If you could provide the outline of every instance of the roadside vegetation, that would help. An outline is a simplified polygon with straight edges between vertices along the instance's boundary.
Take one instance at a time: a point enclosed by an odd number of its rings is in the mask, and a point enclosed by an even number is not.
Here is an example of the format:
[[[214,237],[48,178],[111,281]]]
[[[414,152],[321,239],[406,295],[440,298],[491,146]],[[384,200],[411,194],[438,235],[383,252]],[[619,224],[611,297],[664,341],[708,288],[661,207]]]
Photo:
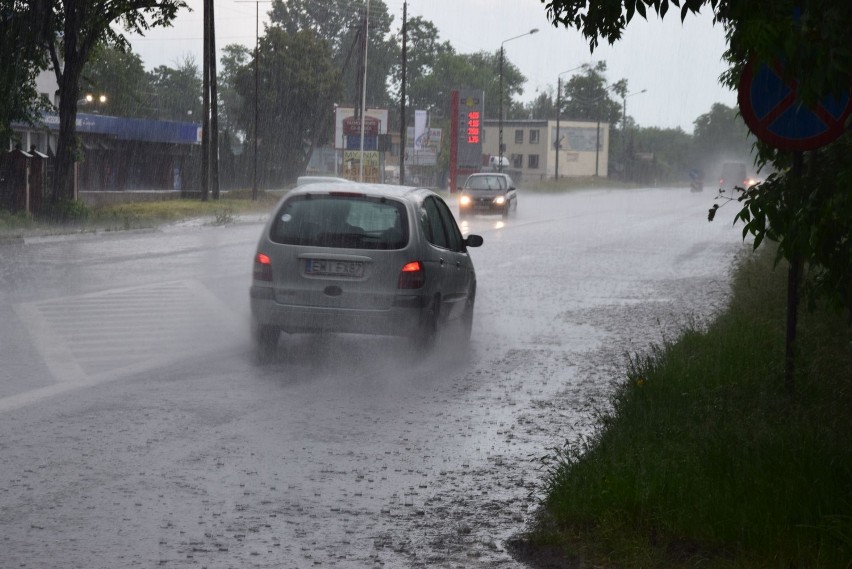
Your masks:
[[[163,224],[192,219],[204,219],[206,224],[221,225],[231,223],[240,215],[267,213],[280,198],[281,192],[259,192],[258,200],[252,201],[250,190],[236,190],[223,193],[218,200],[201,201],[197,199],[169,199],[96,206],[88,206],[82,201],[60,200],[38,215],[32,216],[22,213],[11,213],[0,208],[0,237],[16,237],[32,233],[51,234],[79,232],[115,231],[153,228]],[[637,185],[601,177],[565,177],[558,180],[548,180],[523,186],[526,191],[546,193],[563,193],[578,190],[601,188],[629,188]],[[453,203],[453,195],[444,190],[436,189],[444,198]]]
[[[742,262],[735,275],[729,308],[707,329],[687,329],[680,338],[629,359],[624,380],[613,395],[609,408],[600,412],[597,432],[554,451],[544,462],[548,469],[546,493],[540,518],[524,542],[540,558],[574,559],[582,567],[825,568],[848,568],[852,562],[852,414],[852,336],[849,315],[821,307],[802,312],[797,343],[796,392],[792,395],[784,388],[784,349],[786,270],[772,269],[772,251],[763,250]]]
[[[521,189],[535,192],[546,193],[560,193],[572,191],[605,188],[626,188],[637,187],[637,183],[624,182],[610,177],[576,176],[571,177],[561,177],[557,180],[551,179],[542,180],[537,182],[524,182]]]
[[[277,193],[260,192],[257,200],[252,200],[250,191],[240,190],[226,193],[218,200],[202,201],[195,199],[174,199],[138,202],[88,207],[81,201],[61,201],[52,205],[40,215],[33,217],[21,213],[13,214],[0,210],[0,235],[11,237],[25,235],[33,232],[44,233],[55,233],[113,231],[152,228],[163,224],[198,218],[211,225],[222,225],[234,222],[235,216],[254,213],[261,214],[269,211],[281,196]]]

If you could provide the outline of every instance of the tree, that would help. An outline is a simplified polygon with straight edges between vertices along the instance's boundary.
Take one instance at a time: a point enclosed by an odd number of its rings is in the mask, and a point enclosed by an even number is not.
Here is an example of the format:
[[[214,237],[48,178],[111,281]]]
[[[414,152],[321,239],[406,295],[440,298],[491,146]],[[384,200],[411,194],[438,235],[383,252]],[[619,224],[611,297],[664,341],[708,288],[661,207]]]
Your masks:
[[[35,0],[29,3],[33,24],[40,33],[36,36],[42,49],[46,49],[59,87],[59,128],[53,192],[54,199],[72,197],[74,189],[73,166],[78,154],[76,131],[76,117],[80,92],[80,78],[93,49],[100,44],[127,47],[127,42],[118,29],[140,34],[153,27],[168,26],[176,16],[179,9],[187,7],[184,0]]]
[[[321,2],[314,0],[273,0],[270,16],[271,22],[291,34],[310,29],[318,38],[327,42],[333,62],[342,70],[344,89],[343,102],[355,106],[360,106],[360,85],[363,78],[359,72],[360,55],[363,51],[359,37],[364,21],[360,4],[354,4],[349,0],[329,0]],[[370,5],[367,57],[367,101],[369,107],[387,107],[392,103],[388,91],[388,80],[393,66],[398,60],[399,48],[390,35],[390,28],[393,18],[388,12],[386,4],[381,0],[371,0]]]
[[[550,86],[546,91],[540,93],[535,99],[524,106],[524,114],[532,118],[546,120],[556,118],[555,90]]]
[[[103,103],[80,103],[87,111],[92,108],[103,114],[132,117],[148,117],[148,95],[152,89],[140,57],[131,51],[104,45],[95,46],[80,78],[80,94],[105,95],[107,100]]]
[[[600,121],[614,125],[622,121],[622,105],[612,98],[611,92],[615,92],[614,85],[608,85],[605,76],[606,64],[603,60],[592,66],[587,64],[582,67],[584,73],[573,75],[563,86],[563,93],[561,99],[561,115],[569,120],[594,121]],[[623,85],[626,90],[626,82],[621,81],[615,85]]]
[[[655,181],[659,182],[684,180],[689,170],[697,166],[694,157],[694,137],[679,128],[671,129],[662,129],[657,127],[631,128],[629,145],[633,154],[653,154],[652,171],[648,170],[648,164],[633,164],[637,170],[635,178],[644,181]],[[620,152],[620,139],[619,148],[613,152]]]
[[[694,122],[694,147],[697,164],[706,171],[714,175],[714,170],[724,161],[729,160],[749,162],[754,160],[750,157],[754,139],[750,137],[748,129],[735,108],[716,103],[709,112],[701,115]]]
[[[4,85],[0,90],[0,148],[5,148],[12,134],[11,122],[20,122],[33,125],[39,122],[42,112],[51,109],[51,102],[41,98],[35,87],[35,79],[39,72],[47,67],[47,55],[41,46],[36,6],[30,2],[24,3],[13,0],[0,0],[0,85]]]
[[[330,139],[334,104],[340,93],[340,71],[333,63],[328,43],[309,30],[303,30],[291,35],[279,26],[271,26],[260,40],[258,75],[259,90],[255,91],[254,64],[246,65],[237,71],[234,83],[236,91],[243,100],[254,101],[256,95],[261,119],[255,127],[253,105],[243,105],[236,116],[251,140],[256,136],[258,141],[258,161],[265,166],[261,175],[264,184],[281,185],[295,179],[304,169],[314,148]]]
[[[238,93],[236,84],[237,76],[241,69],[250,64],[252,59],[252,51],[240,44],[231,44],[223,48],[223,54],[220,62],[219,85],[218,95],[221,101],[219,108],[221,130],[231,136],[244,135],[246,128],[238,120],[239,114],[246,100]]]
[[[407,25],[407,79],[409,83],[415,83],[420,79],[437,72],[438,63],[442,57],[455,51],[448,41],[440,42],[440,32],[432,22],[421,17],[415,17],[408,20]],[[396,81],[400,79],[397,74]]]
[[[173,68],[165,66],[159,66],[149,73],[149,81],[151,88],[148,98],[151,116],[160,120],[187,121],[203,115],[201,100],[202,88],[201,72],[193,57],[187,56]]]

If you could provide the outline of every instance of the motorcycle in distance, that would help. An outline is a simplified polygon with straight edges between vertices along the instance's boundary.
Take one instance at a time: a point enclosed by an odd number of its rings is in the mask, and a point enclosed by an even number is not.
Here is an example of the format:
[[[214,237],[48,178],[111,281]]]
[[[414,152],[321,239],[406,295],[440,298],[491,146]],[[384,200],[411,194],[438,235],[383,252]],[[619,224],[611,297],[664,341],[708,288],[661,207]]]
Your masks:
[[[698,169],[692,169],[689,171],[690,183],[690,192],[701,192],[703,189],[703,172]]]

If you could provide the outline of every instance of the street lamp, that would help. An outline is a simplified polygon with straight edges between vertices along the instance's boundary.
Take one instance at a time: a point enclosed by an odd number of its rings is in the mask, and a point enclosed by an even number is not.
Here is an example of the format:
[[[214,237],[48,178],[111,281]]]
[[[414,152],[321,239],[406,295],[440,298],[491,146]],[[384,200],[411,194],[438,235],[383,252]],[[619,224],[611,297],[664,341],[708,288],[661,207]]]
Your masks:
[[[560,126],[561,104],[561,76],[568,73],[584,67],[586,64],[579,66],[562,72],[558,74],[556,112],[557,118],[556,129],[556,138],[555,142],[556,146],[555,173],[554,180],[559,179],[559,151],[561,147],[560,136]]]
[[[255,3],[256,11],[255,17],[256,23],[256,38],[254,56],[254,138],[253,174],[252,200],[257,200],[258,196],[258,126],[259,120],[258,97],[259,84],[258,73],[259,47],[259,3],[271,1],[272,0],[235,0],[239,3],[244,3],[251,2]]]
[[[106,103],[107,99],[107,95],[103,94],[96,96],[88,92],[83,99],[78,99],[78,104],[82,104],[85,105],[93,103],[96,101],[102,104]]]
[[[622,109],[622,155],[623,180],[627,180],[627,151],[626,128],[626,99],[631,96],[645,93],[648,89],[642,89],[642,90],[627,94],[623,92],[622,95],[623,102]]]
[[[108,101],[106,94],[94,95],[88,92],[83,98],[78,100],[76,104],[86,106],[97,104],[100,105],[104,105]],[[98,112],[97,108],[94,108],[90,111],[97,114]]]
[[[498,144],[499,160],[498,164],[499,172],[503,172],[503,165],[502,161],[503,155],[503,77],[504,55],[504,44],[508,42],[525,36],[534,34],[538,32],[538,28],[534,28],[523,34],[506,39],[501,44],[500,52],[499,73],[499,139]]]

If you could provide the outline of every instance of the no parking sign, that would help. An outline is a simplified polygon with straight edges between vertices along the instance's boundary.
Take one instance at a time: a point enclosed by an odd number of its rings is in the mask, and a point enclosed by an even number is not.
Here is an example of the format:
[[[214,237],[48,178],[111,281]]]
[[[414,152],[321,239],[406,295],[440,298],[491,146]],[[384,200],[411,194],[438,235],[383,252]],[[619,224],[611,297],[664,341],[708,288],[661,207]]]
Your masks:
[[[813,150],[831,142],[842,134],[847,120],[852,112],[852,98],[848,92],[839,97],[829,95],[822,98],[812,107],[808,107],[799,99],[797,82],[783,76],[783,68],[778,64],[772,66],[765,64],[756,65],[754,61],[749,61],[741,77],[738,90],[738,101],[743,118],[753,133],[761,140],[782,150],[801,151]]]

